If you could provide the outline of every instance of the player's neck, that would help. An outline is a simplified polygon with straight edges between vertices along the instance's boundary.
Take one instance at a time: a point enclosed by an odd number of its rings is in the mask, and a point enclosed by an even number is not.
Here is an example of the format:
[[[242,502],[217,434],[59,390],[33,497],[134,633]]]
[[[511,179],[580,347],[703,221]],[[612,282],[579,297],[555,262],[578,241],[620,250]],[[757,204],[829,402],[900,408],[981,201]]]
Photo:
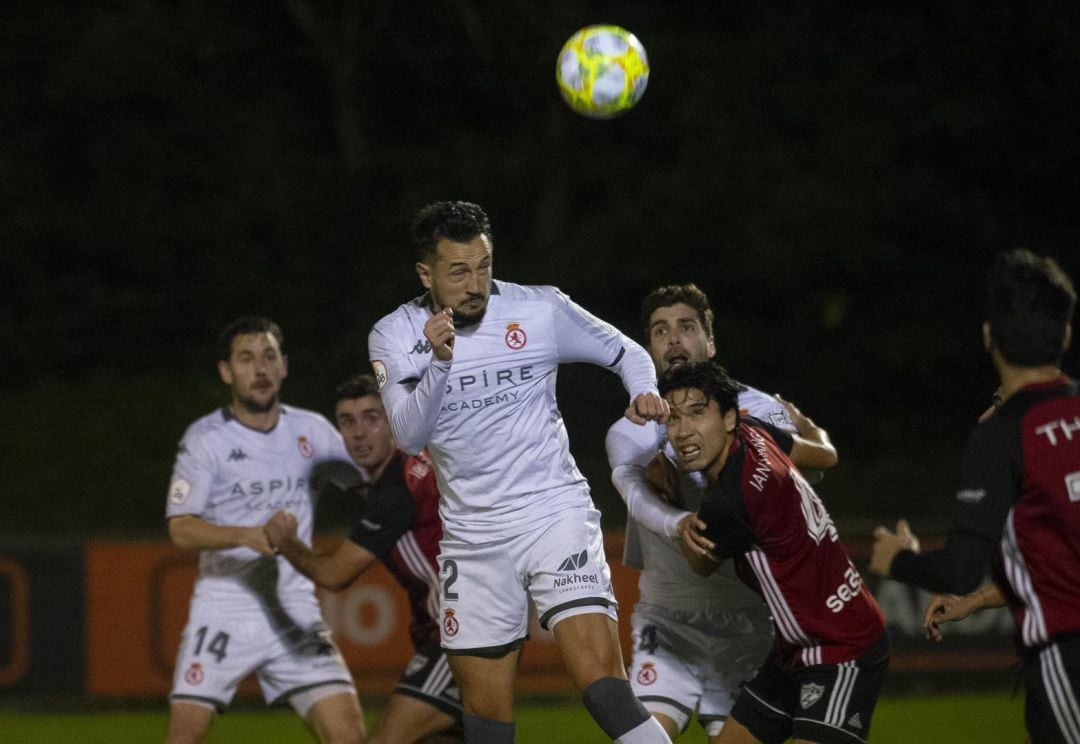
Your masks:
[[[257,412],[250,411],[234,399],[229,406],[230,415],[241,424],[249,428],[264,432],[269,431],[275,427],[279,419],[280,413],[280,403],[276,401],[269,410]]]
[[[1021,389],[1029,385],[1050,382],[1062,376],[1062,370],[1055,364],[1036,367],[1029,367],[1013,365],[1001,358],[1000,354],[995,351],[994,356],[995,365],[998,371],[1001,384],[1001,396],[1003,401]]]
[[[382,476],[387,466],[394,458],[399,449],[395,446],[387,458],[369,471],[369,478],[372,483],[377,482]]]

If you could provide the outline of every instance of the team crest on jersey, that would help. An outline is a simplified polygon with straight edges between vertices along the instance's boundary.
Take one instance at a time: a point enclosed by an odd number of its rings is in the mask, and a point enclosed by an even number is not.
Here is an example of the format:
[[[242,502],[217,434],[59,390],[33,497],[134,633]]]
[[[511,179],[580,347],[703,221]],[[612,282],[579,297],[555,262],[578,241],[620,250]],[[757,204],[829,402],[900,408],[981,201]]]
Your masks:
[[[388,376],[385,364],[380,361],[372,361],[372,367],[379,391],[381,391],[385,384]]]
[[[821,697],[824,691],[824,686],[812,683],[803,684],[800,690],[800,705],[804,710],[808,709],[816,703]]]
[[[455,616],[453,609],[446,609],[444,613],[443,630],[447,637],[455,637],[459,630],[459,623]]]
[[[304,458],[309,459],[313,456],[315,452],[313,446],[305,436],[298,436],[298,448],[300,453]]]
[[[173,481],[169,491],[169,498],[170,502],[176,505],[180,505],[185,503],[190,495],[191,491],[191,486],[189,482],[182,478],[178,478]]]
[[[198,685],[202,683],[204,679],[204,674],[201,663],[195,662],[186,670],[184,677],[187,683],[193,685]]]
[[[653,663],[651,662],[646,662],[638,673],[637,678],[638,683],[642,685],[650,685],[657,681],[657,672]]]
[[[427,476],[430,471],[430,466],[425,462],[418,460],[414,460],[409,469],[409,474],[418,479],[422,479]]]
[[[524,347],[527,342],[527,335],[518,322],[512,322],[506,325],[507,330],[504,339],[507,346],[514,350],[518,350]]]

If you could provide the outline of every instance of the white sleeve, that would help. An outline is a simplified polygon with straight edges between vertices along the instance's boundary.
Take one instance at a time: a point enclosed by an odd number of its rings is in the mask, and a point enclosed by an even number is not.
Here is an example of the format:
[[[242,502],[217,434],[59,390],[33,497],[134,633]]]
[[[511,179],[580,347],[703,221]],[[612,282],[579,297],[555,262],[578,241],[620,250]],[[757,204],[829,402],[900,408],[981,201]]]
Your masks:
[[[624,334],[575,303],[559,290],[550,287],[548,296],[555,308],[556,337],[559,363],[588,362],[607,368],[619,375],[631,399],[644,392],[657,392],[657,383],[654,365],[645,349]]]
[[[204,511],[212,489],[216,467],[215,459],[206,446],[196,426],[189,427],[179,445],[169,489],[166,507],[166,518],[183,515],[200,516]]]
[[[677,527],[679,522],[690,513],[668,504],[648,482],[645,473],[646,467],[659,451],[661,440],[659,426],[652,421],[640,426],[623,417],[610,427],[605,441],[609,463],[612,470],[612,482],[626,503],[629,516],[653,532],[669,537],[678,537]]]
[[[383,323],[378,323],[369,335],[369,354],[380,388],[381,395],[391,428],[400,447],[409,454],[417,454],[426,446],[435,427],[446,392],[446,385],[451,365],[451,361],[441,362],[433,356],[425,369],[417,371],[409,362],[407,350],[399,349],[396,340],[386,334]]]

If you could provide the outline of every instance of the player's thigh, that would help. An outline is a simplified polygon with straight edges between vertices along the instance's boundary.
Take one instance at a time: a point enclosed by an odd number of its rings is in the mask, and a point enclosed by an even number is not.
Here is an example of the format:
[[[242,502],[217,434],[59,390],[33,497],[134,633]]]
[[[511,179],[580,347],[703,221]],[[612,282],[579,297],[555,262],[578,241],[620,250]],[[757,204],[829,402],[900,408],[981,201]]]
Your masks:
[[[650,607],[639,603],[632,616],[632,653],[629,676],[634,693],[650,713],[662,721],[670,721],[673,728],[668,731],[669,735],[684,730],[697,707],[703,691],[702,681],[696,668],[707,663],[707,658],[700,653],[690,653],[674,628],[674,621],[658,612],[651,612]]]
[[[521,547],[526,551],[524,568],[527,576],[529,593],[536,607],[541,627],[553,630],[561,619],[575,615],[601,612],[617,622],[617,605],[611,585],[611,576],[604,551],[599,512],[594,509],[574,509],[561,513],[529,535],[521,537]]]
[[[321,742],[339,744],[359,744],[365,740],[366,732],[361,709],[355,692],[338,688],[337,692],[316,700],[307,711],[304,718]]]
[[[461,691],[463,708],[465,712],[491,719],[509,722],[513,720],[513,688],[521,649],[514,649],[496,658],[468,655],[448,654],[448,659],[455,678]]]
[[[747,727],[737,720],[733,719],[729,719],[719,733],[709,737],[709,744],[760,744],[761,740],[756,737]]]
[[[460,720],[432,705],[429,701],[395,691],[390,697],[377,731],[370,740],[371,744],[409,744],[427,739],[435,734],[445,733],[460,736]]]
[[[562,617],[554,627],[553,632],[568,672],[579,689],[583,690],[594,681],[606,677],[626,678],[619,640],[617,622],[604,612],[591,612]]]
[[[444,539],[440,546],[440,604],[442,617],[441,632],[442,647],[450,653],[491,657],[497,657],[520,647],[528,633],[528,598],[525,590],[523,573],[516,558],[519,550],[513,539],[478,545],[459,543]]]
[[[189,620],[182,634],[169,700],[176,702],[188,701],[210,705],[220,711],[228,707],[235,693],[239,681],[268,661],[274,652],[272,640],[276,634],[269,624],[264,613],[222,607],[213,602],[194,602],[189,613]]]
[[[888,661],[888,643],[884,636],[881,642],[856,660],[834,665],[816,665],[798,670],[796,695],[797,705],[793,713],[792,738],[828,744],[835,742],[848,744],[867,740],[872,718],[884,679]]]
[[[211,705],[197,702],[173,700],[170,705],[169,721],[166,741],[170,744],[194,744],[204,741],[213,722],[216,712],[215,708]]]
[[[1080,741],[1080,707],[1077,703],[1080,698],[1080,638],[1067,641],[1050,644],[1025,666],[1024,672],[1026,697],[1025,702],[1025,724],[1032,741],[1054,744]]]
[[[307,611],[295,610],[291,613],[302,624],[289,630],[269,645],[275,650],[272,657],[258,669],[256,675],[265,697],[270,704],[287,699],[301,717],[307,717],[307,709],[322,698],[345,692],[355,696],[353,681],[344,659],[334,642],[316,607]]]

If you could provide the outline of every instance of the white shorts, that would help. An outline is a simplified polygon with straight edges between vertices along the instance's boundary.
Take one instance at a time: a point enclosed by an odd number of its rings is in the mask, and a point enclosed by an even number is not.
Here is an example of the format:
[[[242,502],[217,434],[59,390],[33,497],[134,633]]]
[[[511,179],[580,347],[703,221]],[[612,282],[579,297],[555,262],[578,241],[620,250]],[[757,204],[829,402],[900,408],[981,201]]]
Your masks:
[[[542,628],[549,629],[566,617],[579,614],[602,612],[617,620],[617,608],[604,551],[599,512],[594,509],[572,509],[541,523],[533,531],[484,544],[467,544],[445,537],[440,545],[439,561],[442,588],[440,598],[442,620],[441,643],[447,653],[499,657],[522,644],[528,635],[529,599],[533,600]]]
[[[262,610],[239,609],[204,600],[193,600],[187,625],[181,637],[170,700],[185,700],[224,710],[231,701],[241,680],[255,672],[267,704],[274,704],[297,693],[326,685],[332,692],[355,691],[350,673],[327,628],[316,604],[279,608],[275,622]]]
[[[741,690],[741,685],[751,678],[767,657],[773,642],[773,627],[764,603],[760,610],[740,611],[681,611],[639,601],[632,612],[632,662],[629,674],[634,693],[651,713],[661,713],[675,721],[680,731],[684,730],[695,710],[702,726],[711,735],[718,733]]]

